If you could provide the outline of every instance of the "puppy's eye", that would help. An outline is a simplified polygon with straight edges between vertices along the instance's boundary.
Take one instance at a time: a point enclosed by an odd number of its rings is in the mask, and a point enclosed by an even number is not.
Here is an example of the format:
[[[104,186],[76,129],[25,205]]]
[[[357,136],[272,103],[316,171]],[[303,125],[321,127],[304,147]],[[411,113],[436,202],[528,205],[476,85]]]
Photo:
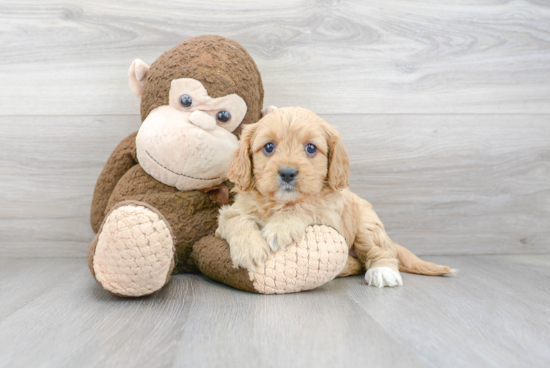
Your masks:
[[[192,106],[193,102],[192,98],[188,95],[184,94],[185,95],[180,96],[180,102],[183,107],[188,108]]]
[[[315,155],[317,151],[317,147],[314,145],[310,143],[308,144],[307,144],[305,148],[306,154],[310,156],[314,156]]]
[[[230,120],[231,118],[231,114],[227,111],[220,111],[219,113],[218,111],[217,117],[219,121],[224,123]]]
[[[264,144],[263,151],[264,153],[269,156],[270,155],[274,152],[275,148],[276,148],[274,143],[270,142],[265,145]]]

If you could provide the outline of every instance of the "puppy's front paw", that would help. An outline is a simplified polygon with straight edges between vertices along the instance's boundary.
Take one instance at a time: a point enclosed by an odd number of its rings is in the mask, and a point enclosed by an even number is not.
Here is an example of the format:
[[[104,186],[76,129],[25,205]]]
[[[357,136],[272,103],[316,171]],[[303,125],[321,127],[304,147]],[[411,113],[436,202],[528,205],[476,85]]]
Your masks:
[[[233,240],[230,244],[230,253],[233,265],[236,268],[241,267],[250,270],[255,270],[256,266],[264,264],[267,259],[270,250],[268,244],[258,231],[253,233],[250,233]]]
[[[304,238],[305,234],[305,228],[286,225],[285,223],[268,223],[262,230],[262,235],[266,240],[272,250],[275,251],[281,248],[285,248],[294,242],[299,242]]]
[[[365,279],[370,286],[374,286],[380,288],[387,286],[391,287],[398,286],[402,286],[403,284],[402,278],[399,272],[394,271],[391,267],[376,267],[375,268],[371,268],[366,272]]]
[[[292,243],[292,238],[289,234],[281,233],[262,232],[269,246],[273,251],[277,251],[280,247],[284,249],[285,248]]]

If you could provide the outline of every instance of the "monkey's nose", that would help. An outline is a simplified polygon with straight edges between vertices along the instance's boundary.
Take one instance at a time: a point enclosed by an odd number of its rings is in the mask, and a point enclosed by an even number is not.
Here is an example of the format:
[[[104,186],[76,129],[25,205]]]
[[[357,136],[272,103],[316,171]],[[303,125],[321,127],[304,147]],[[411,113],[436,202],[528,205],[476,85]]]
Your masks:
[[[298,173],[298,170],[294,168],[283,168],[279,170],[279,175],[282,180],[287,183],[290,183],[294,181]]]
[[[195,125],[205,130],[214,130],[216,126],[216,122],[215,118],[205,112],[198,110],[192,113],[189,117],[190,122]]]

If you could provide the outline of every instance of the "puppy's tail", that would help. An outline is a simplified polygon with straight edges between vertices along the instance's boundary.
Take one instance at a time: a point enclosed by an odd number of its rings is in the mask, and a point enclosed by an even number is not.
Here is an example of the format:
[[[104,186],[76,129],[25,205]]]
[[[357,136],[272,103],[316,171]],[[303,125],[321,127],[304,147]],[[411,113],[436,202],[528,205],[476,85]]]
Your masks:
[[[399,271],[418,274],[436,276],[448,274],[453,274],[457,271],[448,267],[449,266],[438,265],[430,262],[424,261],[420,259],[407,249],[399,245],[394,243],[397,251],[397,255],[399,262]]]

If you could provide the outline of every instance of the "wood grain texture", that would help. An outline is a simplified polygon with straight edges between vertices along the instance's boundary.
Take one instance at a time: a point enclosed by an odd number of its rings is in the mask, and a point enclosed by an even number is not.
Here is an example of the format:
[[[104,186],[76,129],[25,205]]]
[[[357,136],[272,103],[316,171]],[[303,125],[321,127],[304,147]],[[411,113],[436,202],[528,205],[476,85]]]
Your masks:
[[[420,254],[546,253],[550,251],[550,116],[532,115],[402,116],[330,116],[325,118],[340,130],[349,151],[352,169],[350,188],[373,204],[394,241]]]
[[[349,152],[352,164],[351,189],[372,203],[393,239],[420,255],[449,254],[523,253],[546,253],[550,252],[550,130],[550,115],[492,115],[444,116],[422,115],[324,115],[325,119],[339,129]],[[0,145],[3,149],[0,175],[0,256],[83,256],[93,236],[89,223],[90,205],[95,182],[106,160],[118,142],[139,127],[139,116],[104,116],[100,117],[0,117]]]
[[[404,287],[379,289],[365,285],[362,277],[339,278],[316,290],[297,294],[266,296],[237,291],[195,275],[178,275],[161,291],[149,297],[134,299],[119,298],[104,291],[91,277],[83,259],[0,259],[0,367],[133,367],[137,366],[160,367],[285,367],[289,366],[310,367],[360,366],[379,367],[546,367],[550,361],[548,319],[550,296],[546,280],[550,277],[550,255],[513,256],[473,256],[431,257],[430,260],[461,268],[458,277],[431,277],[403,274]],[[26,290],[48,282],[51,286],[39,295]]]
[[[207,33],[217,33],[239,40],[253,55],[265,79],[266,103],[280,106],[301,105],[321,114],[343,132],[353,162],[352,189],[374,204],[394,240],[421,254],[546,253],[550,250],[548,223],[550,216],[549,166],[550,116],[550,5],[542,1],[411,2],[399,0],[381,2],[361,1],[176,1],[160,4],[156,1],[75,1],[8,0],[0,3],[0,171],[0,256],[83,256],[92,234],[87,221],[93,186],[106,159],[120,140],[139,127],[139,101],[128,91],[127,68],[136,56],[150,63],[164,51],[186,38]]]
[[[6,318],[14,312],[42,296],[51,292],[52,285],[61,284],[67,280],[72,278],[75,273],[81,272],[82,266],[82,262],[69,262],[65,259],[49,259],[45,262],[41,262],[37,259],[25,258],[0,258],[0,321]],[[39,277],[43,275],[46,277]]]
[[[468,1],[458,2],[393,0],[389,1],[339,0],[201,1],[173,1],[160,3],[154,0],[76,1],[7,0],[0,3],[0,66],[0,115],[76,115],[133,114],[138,111],[138,102],[127,88],[127,70],[134,57],[150,63],[166,50],[189,37],[214,33],[232,38],[243,44],[254,57],[264,77],[267,105],[288,106],[301,105],[322,114],[354,113],[550,113],[550,3],[542,1]]]
[[[56,116],[52,117],[0,117],[0,156],[0,250],[0,254],[16,256],[85,256],[87,247],[93,236],[89,220],[91,201],[96,180],[111,153],[121,140],[140,127],[139,116],[111,116],[99,117]]]
[[[550,327],[548,316],[550,300],[549,288],[545,280],[550,274],[550,259],[548,255],[542,256],[429,257],[430,261],[447,263],[459,269],[459,274],[451,280],[404,274],[404,287],[390,291],[363,287],[356,282],[349,289],[349,296],[390,333],[398,344],[411,347],[413,354],[425,364],[435,367],[520,367],[524,366],[545,367],[550,361],[550,337],[546,332]]]

